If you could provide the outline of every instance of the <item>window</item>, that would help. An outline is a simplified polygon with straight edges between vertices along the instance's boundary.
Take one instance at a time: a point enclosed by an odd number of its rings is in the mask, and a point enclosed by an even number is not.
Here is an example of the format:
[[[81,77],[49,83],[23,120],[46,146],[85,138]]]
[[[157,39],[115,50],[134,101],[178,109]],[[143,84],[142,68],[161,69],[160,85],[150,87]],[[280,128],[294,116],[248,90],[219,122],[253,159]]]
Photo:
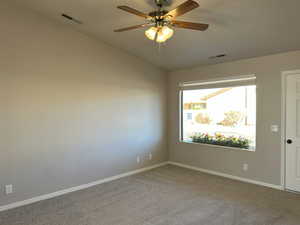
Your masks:
[[[192,120],[193,119],[192,115],[193,117],[193,113],[186,113],[186,116],[187,120]]]
[[[181,111],[182,115],[181,128],[181,141],[188,142],[217,145],[222,146],[233,147],[248,150],[255,150],[256,136],[256,93],[255,76],[251,79],[234,81],[214,82],[202,85],[198,83],[194,86],[189,85],[182,88],[181,93]]]

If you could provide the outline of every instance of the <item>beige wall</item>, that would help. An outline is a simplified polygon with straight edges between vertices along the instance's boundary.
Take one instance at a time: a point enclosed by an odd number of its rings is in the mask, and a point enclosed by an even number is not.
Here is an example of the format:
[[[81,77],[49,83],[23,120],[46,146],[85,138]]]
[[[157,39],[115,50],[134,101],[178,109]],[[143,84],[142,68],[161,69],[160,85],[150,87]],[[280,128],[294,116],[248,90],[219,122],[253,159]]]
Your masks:
[[[72,30],[67,26],[57,24],[34,13],[0,3],[1,48],[0,53],[0,177],[0,206],[13,202],[87,183],[124,172],[158,163],[167,160],[166,125],[166,73],[136,58]],[[13,184],[15,193],[7,196],[3,194],[5,184]],[[142,163],[136,164],[136,155],[142,156]],[[153,161],[146,160],[150,151],[153,155]]]
[[[170,160],[181,163],[231,175],[238,176],[277,185],[281,185],[281,133],[270,133],[270,125],[275,124],[281,126],[281,71],[300,69],[300,51],[296,51],[283,54],[274,55],[227,63],[219,64],[191,69],[173,72],[169,74],[169,148]],[[202,80],[214,78],[218,78],[242,75],[248,75],[254,73],[257,77],[257,147],[256,152],[251,152],[236,150],[231,150],[224,148],[195,144],[179,143],[179,124],[178,117],[179,111],[178,92],[177,87],[179,82],[186,81]],[[243,163],[249,163],[249,172],[243,172],[242,167]]]

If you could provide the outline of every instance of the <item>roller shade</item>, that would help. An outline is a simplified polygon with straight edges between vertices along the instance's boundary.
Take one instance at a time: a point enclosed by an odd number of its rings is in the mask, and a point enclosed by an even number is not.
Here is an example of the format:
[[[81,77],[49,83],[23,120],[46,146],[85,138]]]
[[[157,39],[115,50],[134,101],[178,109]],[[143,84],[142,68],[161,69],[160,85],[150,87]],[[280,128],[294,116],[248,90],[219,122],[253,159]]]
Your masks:
[[[187,82],[183,82],[179,83],[179,89],[182,90],[192,90],[199,89],[218,88],[230,87],[256,85],[256,76],[254,75],[247,75],[245,76],[237,76],[224,78],[216,79],[204,80]]]

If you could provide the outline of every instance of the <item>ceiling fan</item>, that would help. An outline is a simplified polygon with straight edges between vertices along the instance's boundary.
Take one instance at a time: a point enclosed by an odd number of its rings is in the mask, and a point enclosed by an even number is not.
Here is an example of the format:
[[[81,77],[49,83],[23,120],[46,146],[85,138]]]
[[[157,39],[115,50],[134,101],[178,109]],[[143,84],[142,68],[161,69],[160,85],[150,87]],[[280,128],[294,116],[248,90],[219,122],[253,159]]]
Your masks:
[[[191,11],[200,6],[197,2],[193,0],[188,0],[183,3],[176,8],[170,11],[164,10],[162,7],[169,4],[170,0],[155,0],[155,4],[157,5],[158,9],[148,14],[146,14],[130,7],[126,6],[118,6],[117,8],[138,16],[145,19],[147,21],[142,24],[124,28],[115,30],[113,31],[117,32],[121,32],[151,26],[147,31],[146,29],[145,35],[151,40],[156,42],[161,43],[166,41],[172,37],[174,33],[172,27],[196,30],[200,31],[204,31],[208,29],[209,25],[200,23],[194,23],[176,20],[176,17],[180,16],[186,13]]]

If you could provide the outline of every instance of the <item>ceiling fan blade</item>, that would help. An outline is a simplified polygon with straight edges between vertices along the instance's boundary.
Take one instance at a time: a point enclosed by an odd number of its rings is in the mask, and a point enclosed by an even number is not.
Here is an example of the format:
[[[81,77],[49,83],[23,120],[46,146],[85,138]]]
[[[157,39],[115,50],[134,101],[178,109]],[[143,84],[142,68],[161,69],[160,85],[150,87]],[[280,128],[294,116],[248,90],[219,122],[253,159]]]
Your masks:
[[[209,25],[207,24],[195,23],[182,21],[174,20],[173,19],[172,24],[175,27],[189,29],[204,31],[208,29]]]
[[[141,17],[146,18],[146,19],[150,17],[146,14],[130,7],[126,6],[119,6],[116,8],[118,8],[125,11],[138,16]]]
[[[180,5],[176,8],[172,10],[165,15],[165,17],[170,17],[174,18],[182,15],[200,6],[199,5],[196,1],[191,0],[187,0],[187,1]]]
[[[127,31],[135,29],[142,28],[146,26],[147,26],[151,25],[147,23],[146,24],[142,24],[129,27],[118,29],[114,30],[114,32],[120,32]]]

